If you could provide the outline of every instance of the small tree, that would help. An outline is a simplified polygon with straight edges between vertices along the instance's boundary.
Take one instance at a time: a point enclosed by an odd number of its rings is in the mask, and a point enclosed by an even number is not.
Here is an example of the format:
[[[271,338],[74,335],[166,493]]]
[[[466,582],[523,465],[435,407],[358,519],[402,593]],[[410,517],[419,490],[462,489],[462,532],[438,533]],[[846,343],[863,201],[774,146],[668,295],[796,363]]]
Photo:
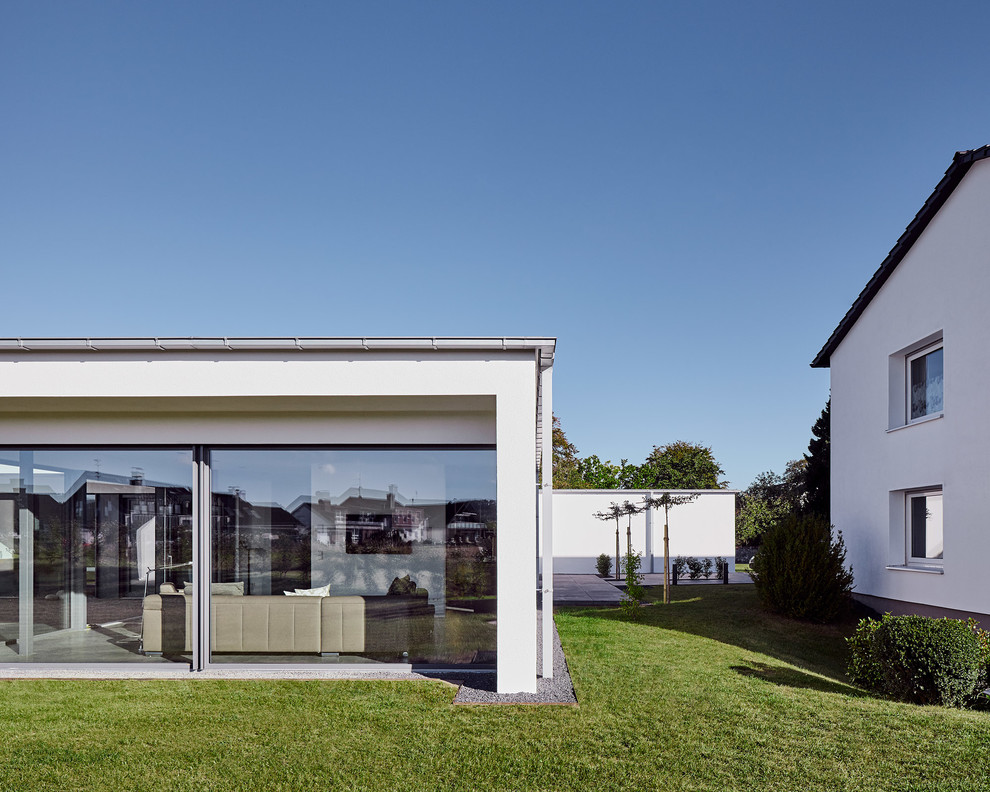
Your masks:
[[[616,538],[616,558],[615,565],[616,579],[619,578],[620,571],[619,528],[619,522],[624,513],[622,507],[613,502],[605,510],[594,513],[594,517],[600,520],[606,521],[614,519],[616,523],[615,540]]]
[[[648,495],[644,499],[644,509],[663,508],[665,513],[663,542],[664,548],[664,603],[668,605],[670,601],[669,580],[669,512],[670,508],[690,502],[698,498],[697,494],[685,495],[673,495],[668,492],[656,497]]]
[[[636,505],[627,500],[621,506],[622,512],[627,518],[627,553],[632,553],[631,536],[631,517],[636,514],[640,513],[644,508]]]
[[[638,513],[643,509],[627,500],[620,505],[612,502],[606,510],[593,514],[597,519],[606,520],[614,519],[616,522],[616,579],[618,579],[620,568],[619,529],[619,522],[622,516],[627,516],[627,552],[631,552],[631,516]]]
[[[822,516],[826,521],[830,521],[830,398],[812,428],[812,437],[808,447],[809,453],[803,456],[806,463],[803,471],[806,497],[803,507],[806,512]]]
[[[645,591],[642,585],[642,576],[640,572],[641,562],[641,554],[633,552],[631,548],[627,551],[624,559],[626,586],[621,602],[621,606],[625,615],[629,618],[637,618],[639,614],[639,605],[645,595]]]
[[[852,570],[845,567],[846,549],[840,532],[833,538],[831,525],[820,516],[792,514],[769,530],[751,564],[751,574],[758,594],[766,607],[783,615],[814,622],[830,622],[841,616],[850,604],[853,579]]]

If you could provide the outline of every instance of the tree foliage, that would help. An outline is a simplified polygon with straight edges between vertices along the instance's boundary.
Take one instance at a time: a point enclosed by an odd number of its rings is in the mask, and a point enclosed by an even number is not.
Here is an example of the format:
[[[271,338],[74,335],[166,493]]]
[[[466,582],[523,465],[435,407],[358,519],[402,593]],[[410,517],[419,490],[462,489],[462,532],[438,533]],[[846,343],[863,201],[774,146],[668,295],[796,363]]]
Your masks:
[[[758,545],[765,533],[778,524],[780,520],[792,512],[786,504],[777,499],[767,499],[751,496],[744,492],[740,496],[740,505],[736,515],[735,528],[735,538],[737,547]]]
[[[783,475],[778,475],[771,470],[759,474],[750,485],[738,498],[736,517],[736,546],[758,545],[764,534],[787,516],[800,510],[805,499],[804,480],[805,460],[789,460]]]
[[[552,426],[553,480],[553,488],[558,489],[576,489],[585,487],[579,469],[580,460],[576,446],[568,440],[562,428],[560,420],[557,416],[553,416]]]
[[[804,457],[806,465],[804,475],[805,500],[803,507],[805,512],[823,517],[826,521],[830,521],[830,398],[812,428],[812,438],[809,443],[808,452]]]
[[[710,447],[683,441],[676,441],[662,446],[654,446],[653,450],[642,465],[628,473],[624,486],[634,489],[719,489],[726,487],[726,482],[719,479],[725,473],[715,459]]]
[[[579,460],[577,468],[582,487],[593,489],[617,489],[621,488],[620,478],[621,468],[608,461],[601,461],[597,455],[592,455],[584,459]]]
[[[560,489],[716,489],[725,487],[727,483],[719,479],[725,473],[715,459],[710,447],[683,441],[677,441],[661,446],[655,446],[642,465],[631,464],[624,458],[617,464],[593,454],[581,459],[575,445],[568,440],[558,418],[553,416],[553,487]]]

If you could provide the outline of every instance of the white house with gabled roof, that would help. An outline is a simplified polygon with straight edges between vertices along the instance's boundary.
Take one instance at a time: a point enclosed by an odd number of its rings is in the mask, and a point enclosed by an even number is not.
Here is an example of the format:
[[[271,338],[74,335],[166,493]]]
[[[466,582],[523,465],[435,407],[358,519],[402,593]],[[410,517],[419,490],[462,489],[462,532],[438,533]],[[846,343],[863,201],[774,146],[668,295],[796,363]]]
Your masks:
[[[831,369],[831,515],[834,525],[843,532],[855,578],[855,596],[878,610],[954,616],[974,615],[990,623],[990,590],[985,581],[990,562],[990,419],[987,412],[990,376],[990,146],[957,153],[943,178],[811,364]]]

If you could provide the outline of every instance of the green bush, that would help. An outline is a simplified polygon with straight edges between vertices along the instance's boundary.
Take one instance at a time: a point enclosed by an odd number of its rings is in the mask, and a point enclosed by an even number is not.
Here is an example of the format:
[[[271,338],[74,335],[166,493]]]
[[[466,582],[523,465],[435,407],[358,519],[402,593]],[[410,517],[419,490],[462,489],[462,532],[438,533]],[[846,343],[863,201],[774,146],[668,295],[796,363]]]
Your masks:
[[[860,620],[854,633],[847,641],[850,648],[850,657],[847,669],[847,674],[852,682],[870,690],[878,692],[882,691],[883,671],[881,662],[874,650],[874,638],[877,630],[884,621],[892,618],[890,613],[886,613],[879,619],[865,618]]]
[[[672,564],[677,571],[678,579],[682,579],[686,576],[692,580],[704,578],[711,579],[713,575],[721,579],[726,562],[722,557],[693,557],[677,556]]]
[[[704,574],[704,566],[702,558],[692,557],[688,557],[686,560],[689,572],[689,579],[694,580],[699,579]]]
[[[849,642],[851,651],[848,673],[852,681],[867,688],[899,700],[913,703],[961,706],[973,702],[987,684],[989,638],[986,633],[977,629],[974,623],[951,619],[935,619],[922,616],[892,616],[888,613],[878,620],[863,619]]]
[[[788,617],[822,623],[834,621],[845,614],[851,601],[852,571],[844,566],[846,553],[841,531],[834,539],[829,522],[820,516],[792,514],[768,530],[761,546],[751,563],[751,574],[757,591],[765,607]]]
[[[717,578],[722,578],[727,570],[726,569],[728,562],[722,557],[715,557],[715,573]]]
[[[609,577],[612,569],[612,562],[610,556],[602,552],[597,558],[596,563],[597,573],[603,577]]]
[[[638,618],[640,602],[645,598],[645,591],[642,585],[643,574],[640,572],[642,556],[629,549],[623,560],[623,564],[626,580],[625,590],[620,601],[620,605],[626,618]]]

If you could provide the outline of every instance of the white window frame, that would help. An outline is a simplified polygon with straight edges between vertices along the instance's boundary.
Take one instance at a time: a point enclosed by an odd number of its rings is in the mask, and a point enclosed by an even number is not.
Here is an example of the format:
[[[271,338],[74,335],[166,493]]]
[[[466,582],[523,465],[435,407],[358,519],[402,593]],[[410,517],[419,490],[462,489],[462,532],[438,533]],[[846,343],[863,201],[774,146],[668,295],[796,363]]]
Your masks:
[[[944,377],[944,351],[943,354],[943,382],[942,391],[943,409],[936,412],[928,412],[915,418],[911,417],[912,403],[912,390],[911,367],[913,362],[944,348],[944,343],[940,340],[905,356],[904,368],[905,380],[905,425],[922,422],[942,417],[944,413],[944,398],[945,394]]]
[[[905,514],[905,562],[907,566],[922,567],[942,567],[944,558],[944,511],[941,507],[943,492],[942,487],[932,487],[925,489],[913,490],[905,492],[904,510]],[[912,523],[913,515],[912,500],[919,497],[931,498],[938,495],[940,501],[942,540],[942,557],[936,558],[920,557],[912,555],[913,545],[913,527]]]

